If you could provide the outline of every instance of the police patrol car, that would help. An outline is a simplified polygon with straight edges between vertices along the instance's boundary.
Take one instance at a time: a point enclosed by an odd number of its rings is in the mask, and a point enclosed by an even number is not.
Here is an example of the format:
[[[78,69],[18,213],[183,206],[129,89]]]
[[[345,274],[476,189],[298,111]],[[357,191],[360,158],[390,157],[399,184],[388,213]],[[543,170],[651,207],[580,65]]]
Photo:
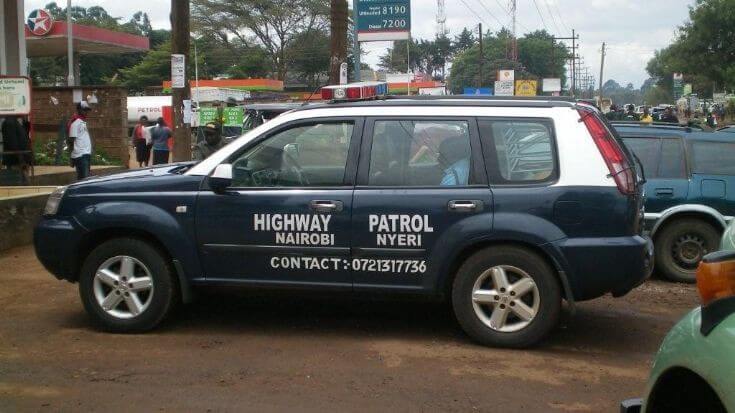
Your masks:
[[[196,287],[216,285],[331,290],[344,294],[377,293],[451,300],[458,322],[473,339],[490,346],[523,347],[537,343],[557,325],[563,300],[571,304],[610,293],[620,297],[641,283],[651,273],[651,241],[641,236],[642,194],[632,157],[593,107],[566,101],[450,98],[418,99],[385,97],[385,84],[363,83],[323,88],[322,95],[328,103],[301,107],[258,127],[199,164],[180,164],[89,179],[58,190],[51,196],[35,233],[36,255],[57,278],[79,283],[82,302],[94,322],[107,331],[126,332],[149,330],[159,324],[177,301],[189,302]]]

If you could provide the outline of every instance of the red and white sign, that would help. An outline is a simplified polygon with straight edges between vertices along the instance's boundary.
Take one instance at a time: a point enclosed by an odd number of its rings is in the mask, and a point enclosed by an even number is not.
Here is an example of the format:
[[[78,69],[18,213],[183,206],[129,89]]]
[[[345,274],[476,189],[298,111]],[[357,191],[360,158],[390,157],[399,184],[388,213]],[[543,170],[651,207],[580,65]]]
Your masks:
[[[36,36],[44,36],[48,34],[53,27],[54,21],[52,17],[46,10],[42,9],[38,9],[31,11],[27,19],[27,25],[31,33]]]

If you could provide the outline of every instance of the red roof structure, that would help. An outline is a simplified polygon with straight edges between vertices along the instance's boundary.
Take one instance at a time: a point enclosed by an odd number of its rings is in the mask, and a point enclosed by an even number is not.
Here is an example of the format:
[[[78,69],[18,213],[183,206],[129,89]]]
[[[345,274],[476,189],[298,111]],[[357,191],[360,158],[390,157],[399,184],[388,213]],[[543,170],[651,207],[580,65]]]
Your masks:
[[[145,37],[91,26],[72,24],[72,34],[75,54],[119,54],[144,52],[150,49],[149,39]],[[28,26],[25,27],[25,34],[28,57],[61,56],[65,56],[67,52],[67,24],[63,21],[55,21],[47,34],[39,36],[32,33]]]

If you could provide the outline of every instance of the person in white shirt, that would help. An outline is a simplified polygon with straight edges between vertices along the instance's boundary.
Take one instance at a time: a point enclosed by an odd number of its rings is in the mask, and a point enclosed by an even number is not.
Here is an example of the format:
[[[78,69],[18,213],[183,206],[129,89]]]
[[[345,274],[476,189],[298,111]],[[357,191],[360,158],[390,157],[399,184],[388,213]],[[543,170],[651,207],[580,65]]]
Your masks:
[[[71,151],[71,164],[76,168],[78,181],[90,176],[90,168],[92,149],[91,138],[89,134],[86,119],[91,108],[86,101],[81,101],[77,106],[77,113],[71,118],[68,129],[69,143]]]

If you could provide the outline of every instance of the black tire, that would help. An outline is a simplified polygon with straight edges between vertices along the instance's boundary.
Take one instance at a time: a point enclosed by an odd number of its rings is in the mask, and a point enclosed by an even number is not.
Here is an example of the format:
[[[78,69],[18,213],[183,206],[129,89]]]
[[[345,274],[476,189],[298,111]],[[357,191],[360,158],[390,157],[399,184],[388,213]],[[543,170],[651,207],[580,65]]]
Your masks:
[[[696,282],[696,269],[701,258],[709,252],[716,251],[720,242],[721,234],[717,229],[707,222],[694,218],[683,218],[666,224],[655,237],[655,265],[659,274],[663,277],[671,281],[691,284]],[[691,249],[693,245],[701,244],[700,252],[696,253],[697,259]]]
[[[455,315],[459,323],[467,334],[479,343],[490,346],[512,348],[524,348],[535,345],[546,336],[558,323],[561,310],[561,290],[552,268],[540,257],[532,251],[520,247],[500,246],[481,250],[469,257],[458,270],[452,289],[452,302]],[[490,269],[499,266],[514,267],[524,272],[533,279],[538,291],[539,304],[535,317],[524,327],[517,331],[509,332],[500,331],[492,328],[482,320],[475,310],[472,297],[474,284]],[[494,306],[481,307],[491,311]]]
[[[83,263],[79,280],[79,290],[82,302],[93,323],[101,330],[117,333],[136,333],[143,332],[153,329],[167,316],[178,301],[178,286],[171,265],[165,257],[154,245],[138,239],[130,238],[117,238],[105,242],[91,252]],[[151,275],[153,288],[151,295],[150,302],[145,310],[131,318],[119,318],[107,313],[95,298],[94,281],[98,268],[108,260],[119,256],[126,256],[134,258],[147,267]]]

